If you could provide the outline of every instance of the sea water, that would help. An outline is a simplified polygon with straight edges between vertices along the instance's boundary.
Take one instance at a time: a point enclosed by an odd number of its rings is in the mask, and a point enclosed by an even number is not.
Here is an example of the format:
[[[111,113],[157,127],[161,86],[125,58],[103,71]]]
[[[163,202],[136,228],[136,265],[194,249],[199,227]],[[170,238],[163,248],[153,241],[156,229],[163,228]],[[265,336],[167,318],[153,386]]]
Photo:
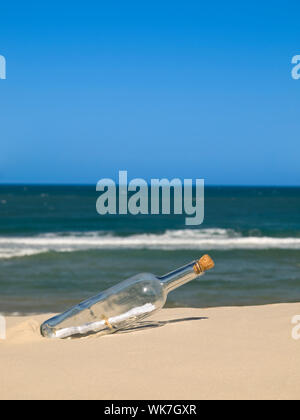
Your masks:
[[[300,301],[300,188],[256,187],[205,187],[205,222],[200,226],[189,228],[184,225],[185,215],[156,215],[120,216],[116,215],[100,216],[96,210],[97,193],[95,186],[0,186],[0,314],[26,314],[46,312],[59,312],[137,273],[148,271],[160,275],[209,252],[216,262],[216,267],[210,274],[186,285],[170,295],[167,303],[168,307],[199,307],[266,304],[267,303]]]

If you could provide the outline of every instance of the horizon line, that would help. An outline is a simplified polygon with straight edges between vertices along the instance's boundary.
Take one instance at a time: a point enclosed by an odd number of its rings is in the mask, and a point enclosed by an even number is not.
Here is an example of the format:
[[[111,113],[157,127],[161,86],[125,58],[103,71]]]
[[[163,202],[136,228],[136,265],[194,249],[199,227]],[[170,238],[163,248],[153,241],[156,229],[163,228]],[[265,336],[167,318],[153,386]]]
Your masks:
[[[13,187],[96,187],[97,183],[94,184],[90,183],[30,183],[32,182],[26,183],[16,183],[12,182],[2,183],[0,181],[0,187],[12,186]],[[291,185],[285,184],[287,185],[267,184],[207,184],[206,182],[205,187],[227,187],[236,188],[240,187],[257,188],[257,187],[264,188],[300,188],[300,184],[298,185]],[[117,186],[121,185],[116,183],[116,187]],[[149,182],[148,184],[150,187],[151,185]]]

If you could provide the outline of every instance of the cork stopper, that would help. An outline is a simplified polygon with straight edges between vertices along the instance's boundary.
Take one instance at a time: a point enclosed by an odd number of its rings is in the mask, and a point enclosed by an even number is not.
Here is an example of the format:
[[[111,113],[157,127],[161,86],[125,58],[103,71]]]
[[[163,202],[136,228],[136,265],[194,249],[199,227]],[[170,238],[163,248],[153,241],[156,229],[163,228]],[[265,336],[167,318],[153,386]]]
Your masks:
[[[211,257],[208,255],[204,255],[195,263],[194,267],[194,271],[198,274],[207,271],[211,269],[215,266],[215,264]]]

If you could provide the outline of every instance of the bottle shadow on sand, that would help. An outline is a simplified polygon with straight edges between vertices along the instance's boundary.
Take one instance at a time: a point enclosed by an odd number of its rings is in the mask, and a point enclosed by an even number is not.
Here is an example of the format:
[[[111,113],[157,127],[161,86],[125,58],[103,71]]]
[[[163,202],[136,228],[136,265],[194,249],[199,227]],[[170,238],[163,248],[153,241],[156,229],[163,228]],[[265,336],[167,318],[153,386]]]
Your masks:
[[[140,331],[149,329],[162,327],[168,324],[173,324],[183,322],[200,321],[210,319],[207,317],[187,317],[183,318],[179,318],[170,320],[162,321],[140,321],[135,324],[131,326],[125,327],[114,332],[111,334],[122,334]],[[94,338],[102,336],[104,334],[95,332],[91,332],[83,335],[75,335],[68,339],[90,338]]]
[[[175,319],[164,321],[141,321],[136,324],[133,326],[119,330],[119,331],[115,332],[119,334],[124,333],[126,333],[143,330],[147,329],[156,328],[164,326],[168,324],[172,324],[182,322],[184,322],[206,320],[209,318],[205,317],[186,317],[184,318]]]

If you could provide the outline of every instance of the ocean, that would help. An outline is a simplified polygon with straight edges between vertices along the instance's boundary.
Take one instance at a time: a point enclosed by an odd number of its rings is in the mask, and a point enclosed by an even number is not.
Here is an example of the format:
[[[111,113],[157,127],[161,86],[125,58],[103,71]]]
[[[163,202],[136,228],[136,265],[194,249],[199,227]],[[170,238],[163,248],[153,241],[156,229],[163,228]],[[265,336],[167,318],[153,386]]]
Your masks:
[[[96,201],[99,195],[94,186],[0,186],[0,313],[14,315],[53,312],[60,312],[84,299],[94,295],[124,279],[141,272],[150,272],[161,275],[200,257],[204,253],[209,253],[216,262],[215,269],[204,276],[170,293],[167,303],[168,307],[203,307],[257,305],[284,302],[300,302],[300,188],[256,187],[205,187],[205,220],[201,226],[185,227],[185,215],[100,216],[96,211]]]

